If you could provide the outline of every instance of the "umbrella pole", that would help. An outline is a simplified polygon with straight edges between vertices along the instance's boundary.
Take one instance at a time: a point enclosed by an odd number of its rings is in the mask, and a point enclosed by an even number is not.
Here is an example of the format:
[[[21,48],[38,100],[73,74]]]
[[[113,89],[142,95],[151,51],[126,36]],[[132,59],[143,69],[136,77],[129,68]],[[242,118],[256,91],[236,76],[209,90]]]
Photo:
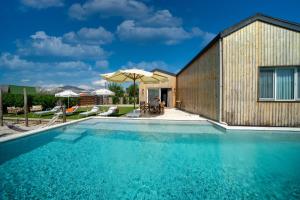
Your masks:
[[[134,83],[133,88],[134,89],[133,93],[134,99],[134,110],[135,108],[135,102],[136,104],[135,99],[135,89],[136,85],[135,87],[136,82],[135,75],[134,76],[134,81],[133,79]]]
[[[25,122],[25,126],[28,127],[28,112],[27,97],[27,93],[26,88],[23,89],[24,97],[24,110]]]
[[[68,109],[69,107],[69,96],[68,98]]]
[[[2,91],[0,87],[0,126],[3,126],[3,108],[2,95]]]

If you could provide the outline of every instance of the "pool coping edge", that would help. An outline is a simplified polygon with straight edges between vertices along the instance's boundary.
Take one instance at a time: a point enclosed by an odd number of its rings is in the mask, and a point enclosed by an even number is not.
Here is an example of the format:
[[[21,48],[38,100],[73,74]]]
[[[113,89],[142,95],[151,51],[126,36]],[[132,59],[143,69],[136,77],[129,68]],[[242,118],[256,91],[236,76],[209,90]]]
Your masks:
[[[65,123],[62,123],[54,125],[48,127],[44,127],[38,128],[37,129],[24,132],[13,134],[8,135],[3,137],[0,137],[0,143],[2,143],[13,140],[25,137],[36,134],[37,133],[53,129],[61,127],[67,125],[71,124],[76,123],[90,119],[94,118],[92,117],[86,117],[86,118],[75,120],[70,121]]]
[[[110,117],[90,116],[92,117],[88,117],[81,119],[75,120],[64,123],[58,124],[52,126],[41,128],[40,128],[17,134],[12,134],[7,136],[1,137],[0,138],[0,143],[2,143],[13,140],[29,136],[41,132],[53,129],[72,124],[91,119],[111,119],[132,120],[137,120],[135,121],[142,120],[153,120],[174,121],[183,121],[181,122],[190,121],[195,121],[193,122],[200,121],[206,121],[210,123],[212,125],[225,130],[226,131],[234,130],[249,131],[284,131],[296,133],[298,132],[300,135],[300,128],[296,127],[267,127],[245,126],[229,126],[209,119],[201,120],[188,120],[170,119],[166,119],[144,118],[137,118],[115,117]]]

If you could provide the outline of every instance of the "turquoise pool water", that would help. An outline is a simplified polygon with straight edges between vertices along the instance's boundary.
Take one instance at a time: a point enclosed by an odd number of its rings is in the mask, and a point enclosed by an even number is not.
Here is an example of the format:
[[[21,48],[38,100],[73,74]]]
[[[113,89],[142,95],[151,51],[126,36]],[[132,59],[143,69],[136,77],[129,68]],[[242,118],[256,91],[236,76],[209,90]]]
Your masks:
[[[261,132],[225,132],[211,125],[191,122],[171,122],[123,120],[97,120],[93,119],[31,136],[0,144],[0,199],[300,199],[300,134]]]

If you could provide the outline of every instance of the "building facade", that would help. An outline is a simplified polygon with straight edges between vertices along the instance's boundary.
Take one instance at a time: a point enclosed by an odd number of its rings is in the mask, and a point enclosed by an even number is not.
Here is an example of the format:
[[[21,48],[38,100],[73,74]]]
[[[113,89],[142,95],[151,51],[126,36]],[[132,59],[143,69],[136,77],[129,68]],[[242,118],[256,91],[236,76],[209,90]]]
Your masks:
[[[163,70],[157,69],[155,69],[151,71],[161,75],[162,75],[168,78],[168,81],[156,84],[148,84],[140,83],[139,88],[139,101],[148,103],[155,99],[157,97],[161,99],[161,101],[164,101],[166,107],[175,107],[176,91],[176,74],[171,73]]]
[[[300,126],[300,25],[298,24],[274,18],[259,14],[257,14],[220,33],[190,62],[177,74],[177,88],[176,99],[181,101],[183,110],[201,115],[219,122],[224,122],[230,125],[275,126]]]

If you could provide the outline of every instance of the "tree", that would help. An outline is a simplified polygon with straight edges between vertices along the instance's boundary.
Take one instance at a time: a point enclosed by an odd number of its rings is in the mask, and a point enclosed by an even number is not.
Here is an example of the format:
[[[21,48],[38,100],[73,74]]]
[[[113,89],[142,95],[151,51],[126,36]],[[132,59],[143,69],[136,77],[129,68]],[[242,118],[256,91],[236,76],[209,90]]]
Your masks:
[[[132,84],[127,88],[127,92],[129,96],[130,97],[134,97],[134,85]],[[139,87],[137,84],[135,87],[136,93],[135,91],[135,96],[138,97],[139,95]]]
[[[129,103],[133,103],[134,99],[134,85],[132,84],[126,89],[127,91],[127,93],[129,97]],[[139,102],[139,87],[136,83],[135,88],[135,98],[136,102]]]
[[[116,94],[113,97],[113,102],[114,104],[119,103],[120,99],[119,98],[124,96],[124,91],[123,87],[119,84],[114,83],[110,83],[108,86],[109,90],[113,91]]]

